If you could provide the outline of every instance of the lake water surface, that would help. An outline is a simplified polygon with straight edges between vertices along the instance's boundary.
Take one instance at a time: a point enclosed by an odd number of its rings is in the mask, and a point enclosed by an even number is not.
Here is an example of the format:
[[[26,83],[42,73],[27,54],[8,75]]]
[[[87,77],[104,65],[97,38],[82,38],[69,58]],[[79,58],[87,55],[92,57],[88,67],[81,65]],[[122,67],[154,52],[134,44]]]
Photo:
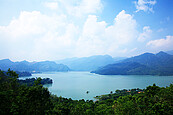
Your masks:
[[[100,95],[107,94],[109,94],[112,90],[113,92],[117,89],[123,89],[142,88],[140,89],[147,88],[145,87],[151,85],[154,83],[159,86],[164,87],[169,86],[171,82],[172,84],[173,82],[173,76],[158,76],[138,75],[98,75],[93,73],[85,72],[50,72],[48,73],[34,74],[31,76],[35,78],[37,77],[46,78],[50,78],[54,81],[52,85],[45,85],[43,86],[48,87],[49,91],[53,94],[55,94],[58,96],[75,99],[77,100],[82,99],[88,100],[90,99],[94,99],[93,97]],[[89,91],[89,93],[88,94],[85,92]]]

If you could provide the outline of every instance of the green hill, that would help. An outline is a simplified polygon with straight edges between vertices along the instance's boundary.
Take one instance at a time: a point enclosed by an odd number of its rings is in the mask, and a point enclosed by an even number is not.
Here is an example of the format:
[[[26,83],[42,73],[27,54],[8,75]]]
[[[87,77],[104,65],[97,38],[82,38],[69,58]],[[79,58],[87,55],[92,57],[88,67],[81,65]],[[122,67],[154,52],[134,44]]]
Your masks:
[[[126,59],[119,63],[111,64],[108,65],[98,69],[94,71],[91,72],[93,73],[105,75],[163,75],[173,75],[173,56],[161,51],[162,52],[160,52],[156,54],[149,53],[145,53],[141,55],[133,57]]]

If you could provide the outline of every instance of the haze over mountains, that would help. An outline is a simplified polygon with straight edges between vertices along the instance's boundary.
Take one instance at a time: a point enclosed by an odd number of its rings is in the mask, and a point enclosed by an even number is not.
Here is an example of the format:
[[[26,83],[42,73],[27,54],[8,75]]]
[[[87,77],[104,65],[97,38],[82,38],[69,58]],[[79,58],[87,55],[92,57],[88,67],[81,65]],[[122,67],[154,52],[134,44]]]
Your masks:
[[[99,55],[87,57],[77,58],[70,58],[62,60],[54,61],[31,62],[26,61],[16,62],[12,62],[12,61],[8,59],[0,60],[0,69],[6,71],[10,68],[12,70],[21,72],[25,71],[30,72],[45,72],[54,71],[58,72],[75,71],[90,71],[93,73],[105,75],[173,75],[173,55],[169,55],[172,53],[171,52],[170,50],[168,53],[166,53],[162,51],[156,54],[148,53],[146,53],[142,54],[138,56],[136,56],[129,58],[112,58],[111,56],[107,55]]]
[[[99,68],[100,67],[110,64],[112,64],[126,58],[123,57],[113,58],[111,56],[107,55],[96,55],[94,56],[87,57],[77,58],[70,58],[62,60],[59,60],[55,62],[57,63],[61,63],[67,65],[71,70],[76,71],[91,71]]]
[[[4,60],[0,60],[0,69],[4,71],[6,71],[10,68],[11,70],[23,72],[23,71],[32,72],[41,72],[56,71],[60,71],[65,72],[63,71],[67,71],[71,70],[65,65],[61,64],[56,64],[55,62],[51,61],[34,62],[20,61],[22,62],[12,62],[11,60],[7,59],[2,59]]]
[[[173,50],[169,50],[171,51],[169,51],[165,52],[171,55],[173,55]]]
[[[10,68],[12,70],[23,72],[24,71],[32,72],[34,71],[38,72],[55,71],[61,71],[59,72],[68,71],[91,71],[99,68],[100,67],[110,64],[112,64],[116,62],[118,62],[123,59],[125,59],[124,57],[120,57],[112,58],[111,56],[107,55],[97,55],[95,56],[86,57],[78,58],[70,58],[62,60],[56,61],[56,64],[54,61],[50,61],[34,62],[23,61],[19,62],[12,62],[11,60],[7,59],[0,60],[0,69],[6,71]]]
[[[119,63],[111,64],[105,66],[94,71],[91,72],[93,73],[105,75],[173,75],[173,55],[171,55],[161,51],[162,52],[160,52],[156,54],[149,53],[145,53],[141,55],[133,57],[126,59]]]

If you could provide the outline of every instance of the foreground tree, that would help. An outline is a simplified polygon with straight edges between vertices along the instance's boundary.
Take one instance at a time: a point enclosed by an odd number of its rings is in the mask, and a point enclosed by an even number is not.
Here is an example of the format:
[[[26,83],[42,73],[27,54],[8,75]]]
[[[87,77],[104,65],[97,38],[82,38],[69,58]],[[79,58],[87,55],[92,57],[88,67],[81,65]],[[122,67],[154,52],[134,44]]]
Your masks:
[[[1,99],[0,108],[0,113],[1,115],[6,114],[42,114],[49,113],[52,107],[52,104],[50,98],[50,94],[47,88],[45,88],[41,85],[39,85],[40,79],[37,80],[34,85],[29,87],[25,85],[22,85],[17,82],[18,75],[13,71],[12,72],[9,68],[8,72],[6,72],[0,71],[0,101]]]
[[[167,115],[171,115],[173,112],[173,87],[172,83],[169,87],[163,88],[161,88],[153,84],[153,86],[148,86],[145,91],[145,93],[142,93],[131,96],[131,95],[119,97],[115,102],[114,106],[113,106],[115,113],[115,114],[119,115],[120,114],[125,115],[129,114],[128,115],[134,114],[132,115],[145,114],[149,115],[156,114]]]

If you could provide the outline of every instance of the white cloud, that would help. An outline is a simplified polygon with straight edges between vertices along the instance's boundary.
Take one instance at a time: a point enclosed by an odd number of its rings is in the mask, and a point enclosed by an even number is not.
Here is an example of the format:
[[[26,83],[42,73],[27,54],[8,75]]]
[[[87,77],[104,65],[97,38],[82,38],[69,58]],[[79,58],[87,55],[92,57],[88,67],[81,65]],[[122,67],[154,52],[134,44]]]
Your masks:
[[[77,12],[78,11],[81,11],[82,14],[82,12],[89,13],[96,13],[96,12],[101,10],[102,6],[101,0],[82,0],[82,1],[79,6],[76,7]]]
[[[112,38],[119,44],[129,43],[130,41],[135,39],[136,37],[137,32],[136,29],[137,24],[135,19],[133,19],[133,16],[129,14],[126,14],[126,13],[123,9],[116,17],[114,20],[114,24],[113,25],[106,28],[106,33],[107,37]]]
[[[102,10],[103,4],[102,6],[101,0],[78,0],[77,4],[76,1],[70,1],[69,3],[69,0],[60,0],[59,2],[61,5],[62,3],[64,7],[67,11],[69,15],[73,15],[79,17],[84,16],[86,14],[94,14]]]
[[[64,21],[66,17],[63,15],[55,17],[57,16],[55,16],[53,17],[41,14],[39,11],[31,11],[33,12],[22,11],[18,19],[13,19],[8,26],[0,26],[0,31],[7,33],[7,34],[12,36],[13,38],[17,38],[22,36],[35,35],[36,35],[47,32],[48,31],[52,31],[59,28],[63,28],[65,25]]]
[[[103,22],[97,22],[97,17],[94,15],[89,15],[83,27],[82,34],[77,42],[76,53],[76,55],[82,57],[80,56],[85,56],[92,55],[101,54],[105,53],[104,48],[105,50],[105,46],[108,41],[106,40],[104,36],[105,34],[106,22],[102,21]]]
[[[133,52],[137,50],[139,48],[134,48],[129,51],[132,52]]]
[[[137,0],[139,1],[134,1],[137,11],[136,9],[136,12],[142,11],[140,10],[147,12],[147,11],[154,12],[153,10],[153,6],[156,4],[156,0]]]
[[[93,55],[100,54],[106,54],[116,55],[124,53],[126,53],[127,49],[122,51],[124,51],[125,52],[121,52],[117,51],[120,50],[123,45],[127,45],[135,40],[137,31],[136,30],[136,22],[130,14],[126,14],[124,10],[122,10],[116,17],[113,25],[107,26],[107,24],[105,21],[99,22],[97,21],[97,17],[94,15],[89,15],[84,25],[82,34],[78,42],[78,44],[77,49],[78,47],[77,54],[79,56]]]
[[[83,36],[90,38],[90,37],[99,36],[102,34],[104,34],[106,25],[107,25],[106,22],[102,21],[103,22],[97,22],[97,17],[94,15],[89,15],[84,25],[83,30]]]
[[[128,46],[132,43],[135,42],[137,37],[138,33],[136,29],[137,24],[135,20],[132,15],[128,14],[123,10],[115,17],[113,24],[109,26],[105,21],[98,21],[98,17],[95,15],[88,15],[87,19],[83,23],[85,25],[77,25],[77,23],[73,23],[74,20],[68,20],[68,17],[65,15],[50,15],[43,14],[38,11],[28,12],[24,11],[20,13],[19,17],[14,19],[6,26],[0,26],[0,49],[6,49],[6,53],[1,50],[0,53],[6,55],[6,57],[13,57],[14,60],[18,59],[19,60],[25,59],[28,60],[45,60],[43,59],[52,60],[56,60],[62,58],[80,56],[78,57],[87,56],[101,54],[109,54],[113,56],[122,56],[128,55],[128,52],[136,50],[134,46],[130,47]]]
[[[173,42],[173,36],[166,36],[166,38],[164,39],[159,39],[150,41],[147,43],[147,47],[149,47],[154,50],[159,50],[157,51],[162,50],[172,50]]]
[[[52,10],[56,10],[58,7],[58,2],[46,2],[45,1],[44,6],[50,8]]]
[[[151,37],[152,31],[149,26],[145,26],[144,28],[143,26],[143,33],[141,33],[139,34],[138,41],[143,42]]]
[[[9,50],[7,56],[8,57],[18,58],[17,57],[24,59],[33,60],[32,58],[39,60],[56,58],[60,57],[57,53],[58,53],[63,56],[69,54],[69,50],[67,54],[63,53],[64,52],[69,49],[73,50],[72,47],[75,42],[74,41],[76,38],[78,33],[78,27],[76,26],[72,23],[67,22],[66,17],[65,15],[53,16],[44,15],[41,13],[37,11],[29,12],[23,11],[22,13],[21,11],[19,18],[15,19],[12,20],[8,26],[0,26],[0,42],[1,40],[0,47],[2,49],[7,49]]]

